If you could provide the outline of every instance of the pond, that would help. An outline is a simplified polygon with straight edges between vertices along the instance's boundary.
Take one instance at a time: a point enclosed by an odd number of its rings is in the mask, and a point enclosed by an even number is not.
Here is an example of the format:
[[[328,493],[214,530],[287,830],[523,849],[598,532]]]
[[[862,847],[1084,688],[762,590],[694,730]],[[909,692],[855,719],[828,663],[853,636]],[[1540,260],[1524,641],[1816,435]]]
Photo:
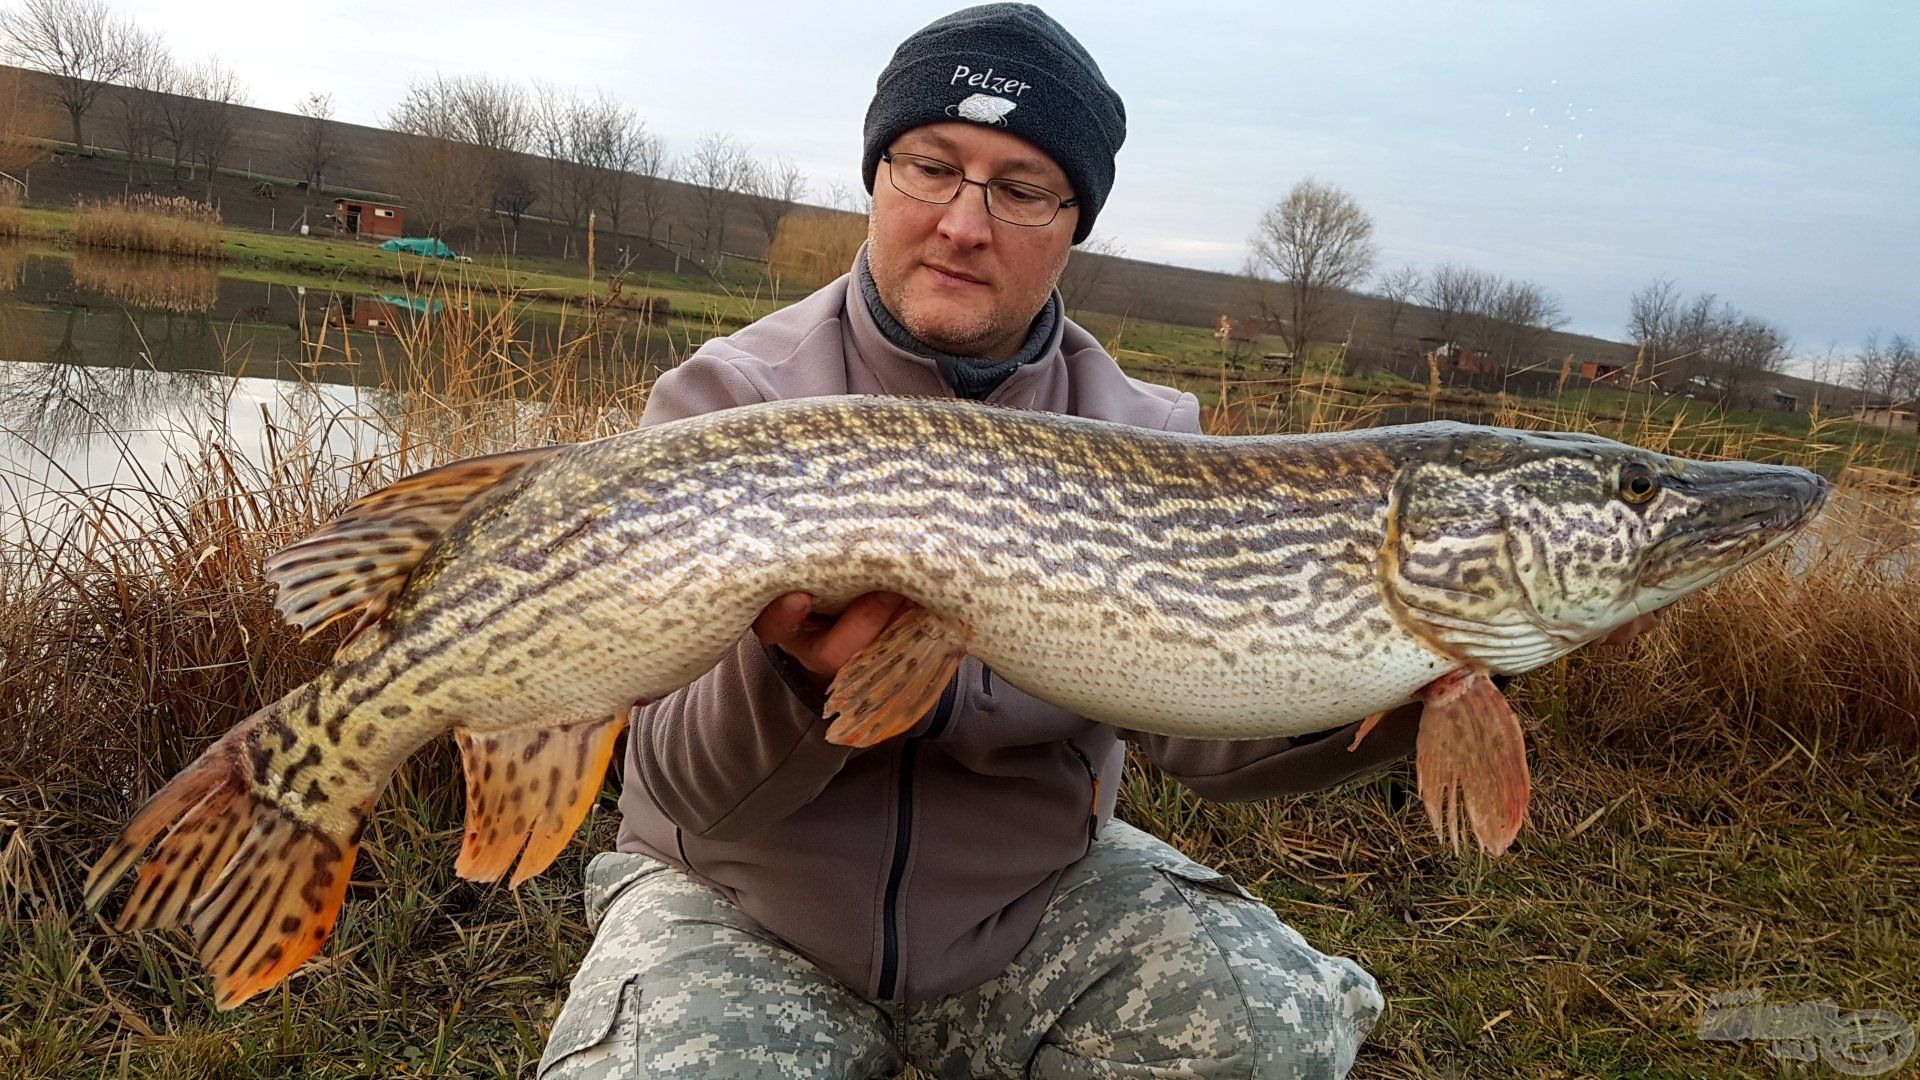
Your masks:
[[[412,297],[397,283],[255,280],[206,262],[84,249],[70,253],[0,243],[0,500],[17,512],[81,489],[124,484],[168,492],[177,482],[161,468],[178,450],[204,444],[217,429],[228,450],[256,461],[264,454],[268,428],[326,416],[327,456],[375,454],[394,400],[389,364],[407,352],[400,340],[445,311],[446,299]],[[673,335],[630,316],[602,334],[619,340],[581,355],[612,357],[597,371],[583,365],[578,375],[630,386],[674,362]],[[580,335],[579,319],[553,304],[517,304],[509,336],[529,355],[549,355]]]

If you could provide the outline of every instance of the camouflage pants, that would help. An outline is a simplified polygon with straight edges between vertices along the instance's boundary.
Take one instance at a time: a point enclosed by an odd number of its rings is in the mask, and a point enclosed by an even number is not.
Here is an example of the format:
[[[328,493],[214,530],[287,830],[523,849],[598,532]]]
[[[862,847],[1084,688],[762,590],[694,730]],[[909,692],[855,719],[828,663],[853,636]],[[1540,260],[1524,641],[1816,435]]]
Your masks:
[[[1372,977],[1348,959],[1322,955],[1230,879],[1116,819],[1104,831],[1090,854],[1066,872],[1032,939],[1000,978],[955,996],[910,1006],[875,1005],[820,970],[708,887],[650,857],[610,852],[596,856],[588,870],[587,907],[598,932],[550,1038],[538,1075],[543,1080],[678,1076],[715,1078],[895,1076],[908,1062],[937,1077],[1343,1077],[1384,1004]]]

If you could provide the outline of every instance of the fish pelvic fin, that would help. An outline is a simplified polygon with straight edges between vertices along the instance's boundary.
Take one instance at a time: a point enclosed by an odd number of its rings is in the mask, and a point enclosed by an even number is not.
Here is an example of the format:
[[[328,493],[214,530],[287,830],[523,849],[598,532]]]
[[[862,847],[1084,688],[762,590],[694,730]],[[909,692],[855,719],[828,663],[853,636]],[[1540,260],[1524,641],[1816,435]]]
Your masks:
[[[1458,852],[1462,845],[1462,815],[1483,852],[1498,857],[1508,849],[1523,825],[1530,796],[1530,780],[1523,733],[1516,713],[1487,673],[1467,668],[1445,676],[1421,691],[1422,709],[1416,747],[1416,772],[1420,794],[1433,827]]]
[[[430,550],[453,526],[509,480],[565,448],[552,446],[470,458],[415,474],[359,499],[308,537],[268,557],[264,577],[277,588],[276,611],[310,637],[339,619],[358,616],[358,621],[341,646],[341,652],[380,624]]]
[[[321,948],[332,930],[344,898],[361,831],[377,791],[343,813],[303,814],[297,802],[259,774],[270,770],[282,728],[275,725],[277,704],[238,724],[144,804],[91,870],[84,895],[89,908],[98,909],[119,879],[157,838],[159,844],[141,867],[116,925],[124,931],[190,926],[199,946],[201,962],[213,977],[216,1007],[228,1010],[282,981]]]
[[[614,716],[545,728],[481,733],[458,727],[454,732],[462,757],[467,789],[466,829],[455,871],[466,880],[497,881],[514,867],[510,885],[516,887],[546,869],[571,840],[599,792],[620,733],[626,729],[627,712]]]
[[[916,605],[896,614],[879,635],[844,665],[833,681],[823,714],[834,719],[825,736],[833,744],[867,748],[909,730],[932,708],[966,656],[967,628]]]

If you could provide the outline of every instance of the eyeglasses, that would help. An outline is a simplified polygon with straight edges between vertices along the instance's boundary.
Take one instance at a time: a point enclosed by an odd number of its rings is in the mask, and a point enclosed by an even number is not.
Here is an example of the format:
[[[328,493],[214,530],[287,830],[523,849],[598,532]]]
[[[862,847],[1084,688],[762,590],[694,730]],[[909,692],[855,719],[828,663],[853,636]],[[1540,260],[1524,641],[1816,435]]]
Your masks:
[[[958,167],[936,159],[918,155],[887,152],[880,156],[888,165],[892,185],[903,194],[918,201],[937,205],[950,203],[967,184],[983,187],[987,212],[998,220],[1024,227],[1038,227],[1052,224],[1060,209],[1078,206],[1077,198],[1066,199],[1043,187],[997,177],[984,182],[968,179]]]

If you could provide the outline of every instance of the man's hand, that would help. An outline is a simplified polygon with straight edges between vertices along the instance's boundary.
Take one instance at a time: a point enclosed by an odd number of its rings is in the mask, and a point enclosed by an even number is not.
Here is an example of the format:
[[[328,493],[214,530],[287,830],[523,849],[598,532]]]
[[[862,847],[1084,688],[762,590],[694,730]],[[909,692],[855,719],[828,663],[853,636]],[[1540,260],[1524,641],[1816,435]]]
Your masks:
[[[872,642],[895,616],[913,610],[913,603],[900,595],[888,592],[867,593],[853,600],[837,617],[812,614],[813,597],[803,591],[785,594],[767,606],[753,624],[753,631],[762,644],[780,648],[816,678],[823,688],[853,656]]]

